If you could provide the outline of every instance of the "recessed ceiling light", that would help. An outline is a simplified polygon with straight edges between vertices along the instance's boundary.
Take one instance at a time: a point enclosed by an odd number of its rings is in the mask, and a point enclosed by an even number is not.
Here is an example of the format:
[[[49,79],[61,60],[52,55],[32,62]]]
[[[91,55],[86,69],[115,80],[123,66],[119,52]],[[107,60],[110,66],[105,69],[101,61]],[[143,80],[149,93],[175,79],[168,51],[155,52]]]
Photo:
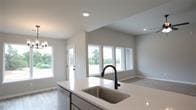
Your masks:
[[[90,13],[86,12],[85,12],[81,14],[85,17],[89,17],[90,15]]]
[[[151,104],[148,102],[146,102],[146,106],[149,106]]]
[[[142,30],[147,31],[147,29],[145,28]]]

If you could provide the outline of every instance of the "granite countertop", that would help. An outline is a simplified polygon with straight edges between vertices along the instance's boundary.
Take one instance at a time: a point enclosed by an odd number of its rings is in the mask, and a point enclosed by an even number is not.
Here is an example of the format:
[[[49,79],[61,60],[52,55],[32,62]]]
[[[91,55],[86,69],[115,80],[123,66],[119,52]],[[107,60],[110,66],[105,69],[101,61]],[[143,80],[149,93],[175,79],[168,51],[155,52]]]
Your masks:
[[[149,88],[141,86],[138,86],[130,84],[124,83],[120,83],[121,85],[117,91],[131,95],[130,96],[130,97],[118,103],[114,104],[112,104],[103,100],[90,95],[82,91],[83,90],[92,87],[96,86],[100,86],[112,89],[114,89],[114,82],[111,80],[109,80],[104,79],[100,78],[90,77],[85,79],[72,81],[67,81],[59,82],[58,85],[67,90],[94,104],[103,109],[108,110],[196,110],[196,97],[192,96],[185,95],[172,92],[169,92],[156,89]]]

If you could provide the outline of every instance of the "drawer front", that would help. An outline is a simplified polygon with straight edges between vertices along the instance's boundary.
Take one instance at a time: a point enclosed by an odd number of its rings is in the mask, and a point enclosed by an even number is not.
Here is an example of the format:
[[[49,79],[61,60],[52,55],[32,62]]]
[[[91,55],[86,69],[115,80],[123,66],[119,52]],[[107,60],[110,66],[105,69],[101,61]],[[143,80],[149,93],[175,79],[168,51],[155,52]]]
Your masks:
[[[72,109],[70,110],[81,110],[79,108],[72,104],[71,107]]]
[[[71,93],[59,87],[58,88],[58,93],[57,91],[58,99],[57,105],[58,103],[57,107],[57,110],[70,110],[70,95]]]
[[[64,93],[64,95],[69,96],[70,94],[70,92],[60,87],[56,88],[59,90],[57,91]]]
[[[78,107],[79,107],[80,110],[101,110],[101,109],[96,107],[96,106],[93,105],[78,97],[79,96],[72,95],[72,103],[76,105]]]

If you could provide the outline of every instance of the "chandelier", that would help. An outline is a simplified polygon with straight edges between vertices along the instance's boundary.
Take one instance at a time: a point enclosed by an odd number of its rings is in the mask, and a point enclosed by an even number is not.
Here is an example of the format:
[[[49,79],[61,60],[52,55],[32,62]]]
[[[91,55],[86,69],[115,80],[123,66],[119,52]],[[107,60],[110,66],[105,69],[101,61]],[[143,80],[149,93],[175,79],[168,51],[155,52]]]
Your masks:
[[[35,25],[36,29],[37,27],[36,33],[37,31],[37,36],[35,41],[30,41],[29,39],[26,43],[28,47],[29,46],[31,48],[40,49],[48,47],[48,45],[47,41],[43,42],[39,41],[39,30],[40,26],[39,25]]]

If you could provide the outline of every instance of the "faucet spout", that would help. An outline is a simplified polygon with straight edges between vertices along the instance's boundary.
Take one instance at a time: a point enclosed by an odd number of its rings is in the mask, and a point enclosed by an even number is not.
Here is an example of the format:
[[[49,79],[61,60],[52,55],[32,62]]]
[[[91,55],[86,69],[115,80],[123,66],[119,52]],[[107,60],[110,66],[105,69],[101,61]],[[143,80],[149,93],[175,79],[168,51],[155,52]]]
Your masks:
[[[101,74],[101,77],[104,77],[105,70],[109,67],[113,68],[114,70],[115,79],[114,84],[114,88],[117,89],[119,89],[117,88],[121,85],[118,83],[117,71],[115,66],[111,65],[106,65],[108,66],[105,66]]]

